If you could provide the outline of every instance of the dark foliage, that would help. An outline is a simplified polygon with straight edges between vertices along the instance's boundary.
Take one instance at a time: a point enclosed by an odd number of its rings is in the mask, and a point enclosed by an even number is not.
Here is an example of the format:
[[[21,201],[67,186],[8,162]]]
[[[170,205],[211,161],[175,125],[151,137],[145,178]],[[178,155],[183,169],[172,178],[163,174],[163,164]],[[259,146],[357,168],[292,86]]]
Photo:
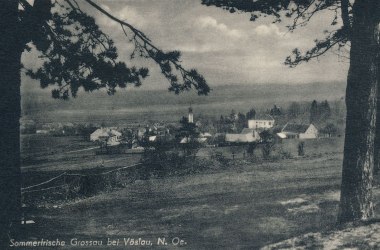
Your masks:
[[[310,113],[310,123],[320,122],[324,122],[325,121],[329,118],[331,117],[331,109],[329,104],[327,100],[324,101],[320,103],[314,100],[311,104]]]
[[[19,0],[24,8],[21,15],[21,21],[28,24],[28,30],[34,31],[25,38],[25,42],[31,41],[37,50],[42,53],[43,65],[36,70],[26,69],[26,73],[32,78],[40,81],[41,88],[45,88],[51,85],[56,86],[52,93],[53,98],[67,99],[71,96],[76,97],[79,89],[81,88],[88,92],[101,89],[106,89],[108,94],[113,95],[118,88],[124,88],[128,85],[140,86],[143,79],[147,77],[149,72],[147,68],[136,68],[118,60],[119,55],[113,41],[97,25],[94,18],[83,12],[75,0],[69,0],[62,2],[55,1],[50,7],[50,1],[43,0],[35,1],[43,7],[38,8],[38,4],[32,7],[24,0]],[[127,23],[114,17],[92,1],[85,1],[101,12],[120,24],[123,32],[130,42],[134,43],[134,49],[130,55],[131,59],[137,56],[153,59],[161,68],[161,72],[170,82],[169,90],[178,94],[183,91],[195,88],[199,95],[207,95],[210,90],[204,78],[195,69],[185,70],[180,64],[181,53],[177,51],[164,52],[153,45],[149,39],[144,34]],[[46,13],[43,19],[36,16]],[[26,50],[32,50],[27,45]],[[37,26],[33,29],[31,25]]]
[[[247,120],[252,119],[254,119],[256,115],[256,112],[254,108],[253,108],[248,112],[247,112],[246,116]]]
[[[272,109],[270,111],[270,115],[273,116],[278,116],[282,115],[281,109],[278,107],[276,106],[278,105],[274,105]]]
[[[262,145],[262,149],[263,159],[269,159],[271,152],[272,152],[275,145],[275,138],[273,134],[267,130],[264,130],[264,131],[260,133],[260,136]]]

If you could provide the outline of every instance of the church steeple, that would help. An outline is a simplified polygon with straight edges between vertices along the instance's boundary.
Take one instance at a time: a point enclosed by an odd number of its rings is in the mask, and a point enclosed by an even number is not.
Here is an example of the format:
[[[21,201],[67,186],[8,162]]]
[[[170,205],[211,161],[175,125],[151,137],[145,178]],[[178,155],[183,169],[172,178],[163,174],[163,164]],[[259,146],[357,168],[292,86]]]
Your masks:
[[[190,123],[194,123],[193,114],[193,110],[191,106],[191,103],[190,106],[188,110],[189,111],[188,114],[188,122]]]

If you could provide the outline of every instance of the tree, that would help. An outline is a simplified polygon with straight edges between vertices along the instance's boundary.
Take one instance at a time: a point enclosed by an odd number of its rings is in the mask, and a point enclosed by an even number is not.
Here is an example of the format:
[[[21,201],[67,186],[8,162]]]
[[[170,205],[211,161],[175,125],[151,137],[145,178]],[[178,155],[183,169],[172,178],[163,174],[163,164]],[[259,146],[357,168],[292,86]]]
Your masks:
[[[193,138],[198,137],[199,133],[197,130],[197,125],[188,121],[188,118],[183,116],[180,121],[181,126],[178,131],[178,136],[181,137]]]
[[[333,18],[331,22],[331,27],[326,27],[325,38],[321,40],[315,40],[315,46],[304,53],[297,48],[293,50],[292,55],[286,58],[285,63],[292,67],[319,57],[329,51],[342,52],[344,48],[349,49],[350,66],[347,79],[346,100],[347,112],[343,166],[342,171],[341,195],[338,221],[342,223],[359,220],[367,220],[373,216],[372,185],[374,162],[379,164],[380,146],[380,110],[378,109],[379,81],[380,34],[380,2],[373,0],[333,0],[329,1],[319,0],[258,0],[254,1],[236,0],[202,0],[202,3],[209,6],[214,5],[228,10],[232,13],[241,12],[251,12],[251,22],[262,16],[273,16],[276,22],[280,22],[285,18],[292,18],[292,22],[288,27],[290,31],[294,31],[297,27],[307,25],[308,21],[318,12],[331,11]]]
[[[329,123],[320,131],[325,134],[329,137],[335,136],[337,133],[338,132],[338,128],[333,124],[331,123]]]
[[[248,113],[247,111],[246,118],[247,120],[252,119],[254,119],[256,115],[256,112],[254,108],[252,108]]]
[[[176,136],[179,140],[182,148],[186,156],[187,155],[194,155],[194,156],[201,146],[199,141],[198,140],[200,132],[199,132],[198,128],[195,123],[190,123],[186,117],[182,117],[180,121],[181,126],[178,130]],[[181,142],[184,138],[185,140],[182,144]]]
[[[269,159],[269,157],[272,151],[275,144],[275,139],[272,133],[271,133],[267,130],[265,130],[260,133],[260,135],[262,146],[262,150],[263,158],[265,159]]]
[[[232,109],[230,115],[229,114],[230,121],[234,122],[237,118],[237,115],[234,109]]]
[[[0,66],[2,73],[0,80],[1,106],[0,104],[1,135],[2,139],[0,143],[2,173],[1,174],[0,189],[8,191],[1,194],[1,216],[0,220],[1,236],[0,242],[7,243],[5,236],[12,221],[19,221],[20,207],[20,147],[19,143],[20,93],[20,86],[21,54],[25,51],[38,50],[43,60],[43,65],[37,69],[24,69],[27,75],[40,81],[41,87],[55,86],[52,94],[52,98],[65,99],[76,96],[80,87],[89,92],[100,89],[106,89],[108,94],[113,95],[118,88],[124,88],[128,85],[140,86],[143,79],[148,76],[148,68],[136,68],[118,60],[118,52],[112,40],[104,33],[100,29],[93,18],[85,13],[81,8],[82,4],[87,4],[121,26],[120,30],[134,46],[134,50],[130,54],[131,58],[138,56],[151,59],[155,61],[170,84],[169,90],[177,94],[186,90],[195,89],[199,95],[207,95],[210,90],[203,76],[193,69],[187,70],[181,66],[180,61],[181,52],[177,51],[164,52],[155,46],[145,34],[128,23],[117,18],[90,0],[81,1],[79,5],[76,0],[55,1],[47,0],[35,0],[32,6],[27,0],[1,0],[0,5],[0,28],[2,32],[0,40]]]
[[[300,104],[296,102],[293,102],[289,105],[288,110],[288,116],[291,118],[297,118],[300,113],[301,113],[301,109]]]
[[[310,123],[313,123],[319,120],[319,113],[318,104],[316,100],[313,100],[312,104],[311,102],[310,115]]]
[[[310,123],[320,122],[324,122],[325,121],[331,117],[331,109],[329,104],[327,100],[323,101],[324,102],[319,103],[315,100],[313,100],[312,104],[311,102],[310,115]]]
[[[272,109],[270,111],[270,115],[273,116],[278,116],[282,115],[282,113],[279,107],[276,106],[278,105],[274,105]]]
[[[322,102],[320,107],[321,111],[320,110],[321,115],[321,118],[324,120],[326,120],[331,117],[331,109],[329,104],[327,100],[326,100]]]
[[[236,125],[236,128],[239,133],[243,128],[247,126],[247,121],[245,115],[239,112],[237,115],[237,120],[235,121]]]

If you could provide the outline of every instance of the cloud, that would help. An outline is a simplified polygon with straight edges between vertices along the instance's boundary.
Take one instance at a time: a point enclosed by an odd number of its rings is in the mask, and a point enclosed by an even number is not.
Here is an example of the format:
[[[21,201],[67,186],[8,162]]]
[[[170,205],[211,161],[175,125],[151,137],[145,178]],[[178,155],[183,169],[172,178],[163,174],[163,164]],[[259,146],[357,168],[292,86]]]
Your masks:
[[[240,31],[236,29],[230,29],[226,24],[222,23],[218,23],[218,21],[212,17],[208,16],[204,17],[201,17],[196,20],[196,24],[205,29],[210,28],[218,31],[221,32],[227,36],[235,38],[241,38],[243,35],[244,34]]]
[[[115,10],[110,8],[108,5],[102,4],[101,7],[107,11],[111,13],[116,17],[138,28],[143,28],[148,24],[147,19],[142,16],[136,9],[130,6],[124,6],[123,8]],[[101,25],[107,26],[110,27],[115,27],[120,25],[113,21],[111,19],[104,15],[100,15],[98,19]]]
[[[263,25],[265,24],[257,26],[254,30],[255,34],[259,36],[278,36],[282,37],[285,36],[286,33],[285,32],[281,32],[279,28],[276,24],[272,24],[266,25]]]
[[[188,44],[184,44],[174,45],[175,49],[179,50],[182,52],[201,53],[216,51],[222,50],[219,48],[211,44],[195,44],[197,43],[192,44],[186,43]]]

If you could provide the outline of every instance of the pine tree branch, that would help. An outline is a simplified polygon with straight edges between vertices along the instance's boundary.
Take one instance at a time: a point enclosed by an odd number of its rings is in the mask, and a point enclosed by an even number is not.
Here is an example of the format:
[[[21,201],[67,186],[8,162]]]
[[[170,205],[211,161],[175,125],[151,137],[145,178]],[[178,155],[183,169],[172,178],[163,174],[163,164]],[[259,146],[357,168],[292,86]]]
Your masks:
[[[116,17],[95,3],[91,0],[85,0],[87,3],[112,20],[122,26],[124,34],[127,36],[127,34],[124,27],[127,27],[133,34],[133,39],[135,43],[135,49],[140,51],[141,56],[145,57],[149,57],[153,59],[160,67],[163,75],[168,79],[172,86],[169,89],[177,94],[182,91],[190,89],[192,85],[198,90],[198,94],[203,95],[207,95],[211,89],[208,86],[205,80],[202,75],[198,74],[197,70],[192,70],[188,71],[180,65],[178,59],[181,53],[175,52],[165,53],[154,45],[152,43],[150,39],[142,32],[134,27],[130,24]],[[183,80],[182,84],[178,83],[178,79],[176,75],[173,74],[169,62],[173,64],[176,70],[180,71]],[[134,54],[132,52],[132,57]]]

